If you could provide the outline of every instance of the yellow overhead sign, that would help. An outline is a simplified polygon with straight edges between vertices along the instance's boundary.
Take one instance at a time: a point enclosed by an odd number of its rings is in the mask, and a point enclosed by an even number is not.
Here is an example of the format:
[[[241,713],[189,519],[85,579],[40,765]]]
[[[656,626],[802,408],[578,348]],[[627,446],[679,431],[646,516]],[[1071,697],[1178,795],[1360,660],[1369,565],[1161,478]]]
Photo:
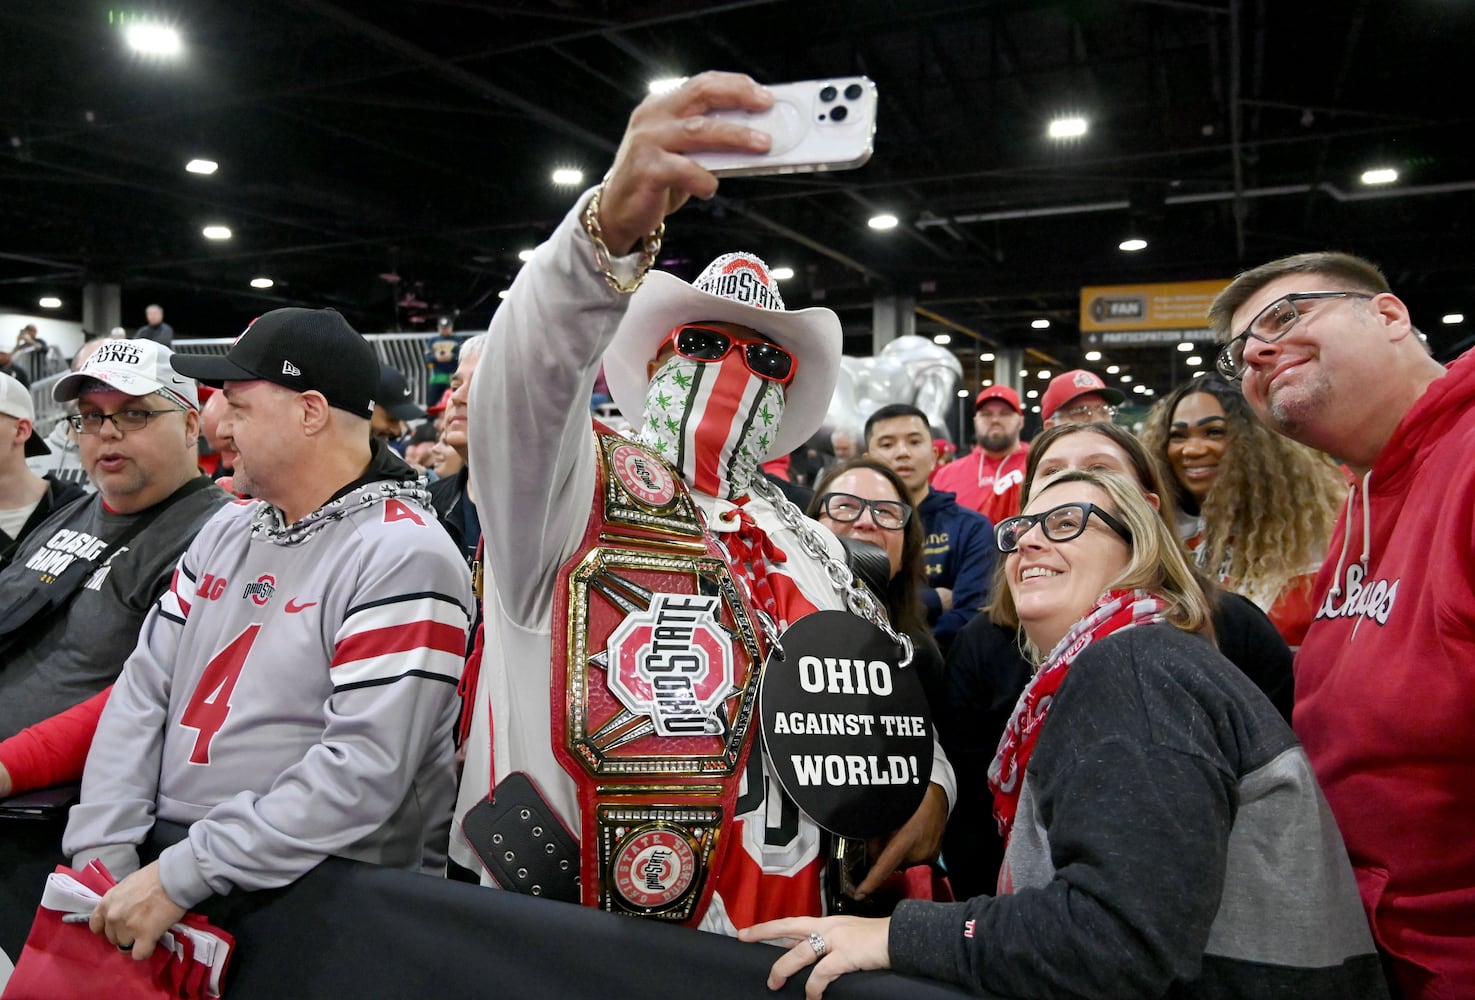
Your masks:
[[[1229,284],[1229,279],[1134,285],[1084,287],[1081,292],[1080,329],[1084,344],[1095,346],[1164,343],[1180,340],[1203,340],[1209,338],[1207,311],[1214,298]]]

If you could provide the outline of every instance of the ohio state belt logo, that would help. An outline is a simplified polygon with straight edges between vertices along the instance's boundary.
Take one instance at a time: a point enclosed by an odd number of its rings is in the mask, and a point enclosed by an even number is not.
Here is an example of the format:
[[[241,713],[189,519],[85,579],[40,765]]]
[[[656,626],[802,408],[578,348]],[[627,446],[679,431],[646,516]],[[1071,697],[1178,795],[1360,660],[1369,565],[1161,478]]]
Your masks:
[[[663,463],[656,459],[643,449],[634,445],[622,444],[612,449],[609,455],[609,463],[621,485],[634,497],[652,507],[665,507],[676,497],[676,487],[674,479]]]
[[[655,825],[638,828],[630,832],[616,849],[612,867],[615,891],[631,907],[647,910],[661,910],[676,904],[692,886],[697,870],[696,854],[688,840],[675,829]]]
[[[719,710],[734,691],[736,667],[731,641],[720,624],[721,599],[718,595],[668,594],[654,594],[648,608],[631,612],[608,638],[608,687],[631,713],[649,717],[658,736],[721,736],[725,728]]]

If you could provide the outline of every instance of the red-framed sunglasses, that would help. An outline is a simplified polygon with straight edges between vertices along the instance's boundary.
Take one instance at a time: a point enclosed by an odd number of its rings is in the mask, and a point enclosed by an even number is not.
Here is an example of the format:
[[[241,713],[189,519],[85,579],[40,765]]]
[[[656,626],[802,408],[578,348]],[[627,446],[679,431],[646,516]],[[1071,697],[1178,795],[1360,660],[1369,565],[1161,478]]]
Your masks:
[[[688,324],[674,328],[669,340],[678,355],[689,360],[705,363],[720,362],[736,347],[742,347],[741,355],[747,368],[757,377],[783,385],[789,385],[797,371],[798,363],[792,354],[783,348],[766,340],[738,340],[727,332],[700,324]]]

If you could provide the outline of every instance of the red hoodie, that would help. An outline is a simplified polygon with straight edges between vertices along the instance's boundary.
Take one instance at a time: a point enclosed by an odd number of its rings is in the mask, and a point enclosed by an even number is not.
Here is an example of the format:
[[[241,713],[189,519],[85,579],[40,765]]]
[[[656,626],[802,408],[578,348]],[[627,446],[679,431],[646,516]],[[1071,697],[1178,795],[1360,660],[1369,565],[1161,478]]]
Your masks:
[[[1406,414],[1365,478],[1354,484],[1316,584],[1316,616],[1295,659],[1296,695],[1293,726],[1303,742],[1343,834],[1378,944],[1393,956],[1398,982],[1407,998],[1469,998],[1475,988],[1475,355],[1473,350],[1455,361]]]

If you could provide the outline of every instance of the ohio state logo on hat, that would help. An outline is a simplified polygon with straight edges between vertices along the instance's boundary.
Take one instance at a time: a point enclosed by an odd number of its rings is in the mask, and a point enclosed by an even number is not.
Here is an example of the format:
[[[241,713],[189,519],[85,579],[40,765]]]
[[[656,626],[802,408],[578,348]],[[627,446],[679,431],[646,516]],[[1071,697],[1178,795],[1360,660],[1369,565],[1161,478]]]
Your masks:
[[[783,300],[765,263],[755,255],[745,252],[734,252],[719,257],[709,264],[692,284],[698,290],[756,308],[768,310],[785,310]]]
[[[1076,372],[1073,377],[1072,382],[1073,386],[1077,388],[1086,389],[1097,388],[1095,389],[1105,388],[1105,384],[1103,380],[1090,371],[1081,370]]]

